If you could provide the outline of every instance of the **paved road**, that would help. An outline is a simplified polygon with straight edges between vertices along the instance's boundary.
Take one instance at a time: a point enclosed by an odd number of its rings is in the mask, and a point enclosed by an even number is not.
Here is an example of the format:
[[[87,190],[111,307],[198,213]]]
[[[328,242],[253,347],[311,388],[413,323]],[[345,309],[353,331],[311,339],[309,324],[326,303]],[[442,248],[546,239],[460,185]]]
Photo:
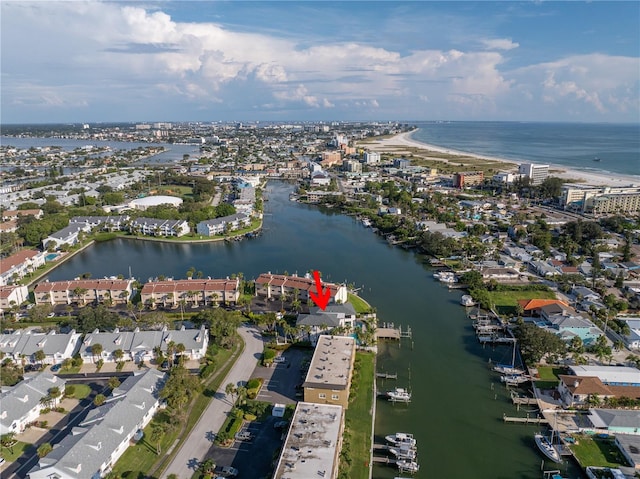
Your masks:
[[[162,476],[164,479],[170,474],[176,474],[179,479],[191,478],[194,472],[205,457],[210,448],[212,439],[222,426],[232,406],[224,391],[227,384],[231,382],[237,385],[245,382],[250,378],[263,351],[263,339],[256,328],[244,326],[238,329],[245,343],[245,348],[233,367],[224,380],[202,416]]]

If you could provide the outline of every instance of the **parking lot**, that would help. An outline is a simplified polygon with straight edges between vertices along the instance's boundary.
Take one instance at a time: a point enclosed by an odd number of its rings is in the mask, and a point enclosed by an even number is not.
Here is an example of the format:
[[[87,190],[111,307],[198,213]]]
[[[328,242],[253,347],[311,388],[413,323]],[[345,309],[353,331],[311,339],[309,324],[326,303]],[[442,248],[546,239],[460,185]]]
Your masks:
[[[270,416],[263,421],[256,421],[246,424],[240,431],[251,433],[251,439],[247,441],[236,440],[231,447],[221,447],[212,445],[206,457],[213,460],[217,465],[230,466],[237,468],[239,472],[238,477],[242,479],[262,479],[271,476],[286,434],[287,429],[277,428],[273,426],[282,421],[279,417]],[[311,350],[293,348],[284,352],[285,363],[274,363],[272,367],[257,366],[254,371],[252,377],[260,377],[264,379],[263,388],[256,399],[270,403],[293,404],[301,398],[295,396],[302,390],[295,387],[302,384],[304,378],[302,371],[312,354]]]

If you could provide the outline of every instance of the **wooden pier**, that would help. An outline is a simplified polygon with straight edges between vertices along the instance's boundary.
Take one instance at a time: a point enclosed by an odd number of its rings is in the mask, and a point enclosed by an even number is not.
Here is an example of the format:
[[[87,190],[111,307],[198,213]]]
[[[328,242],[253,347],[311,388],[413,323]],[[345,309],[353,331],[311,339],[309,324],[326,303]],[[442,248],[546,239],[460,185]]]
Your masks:
[[[402,338],[412,338],[412,332],[411,327],[407,327],[404,331],[401,326],[397,327],[392,323],[383,323],[381,327],[377,327],[375,333],[376,339],[386,339],[399,340]]]
[[[511,397],[512,403],[516,405],[537,405],[538,403],[536,398],[520,396],[519,395],[512,392]]]
[[[376,372],[376,377],[380,378],[389,379],[397,379],[397,373],[392,374],[390,373],[382,372],[378,372],[377,374]]]
[[[548,420],[544,418],[536,417],[510,417],[503,413],[503,421],[506,423],[532,424],[549,424]]]

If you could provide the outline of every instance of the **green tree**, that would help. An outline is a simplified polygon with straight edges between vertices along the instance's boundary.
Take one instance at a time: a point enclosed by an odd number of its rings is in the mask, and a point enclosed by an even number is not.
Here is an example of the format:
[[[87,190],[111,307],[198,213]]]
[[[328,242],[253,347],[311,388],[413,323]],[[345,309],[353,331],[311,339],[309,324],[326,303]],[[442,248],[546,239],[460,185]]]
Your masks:
[[[37,448],[37,453],[38,457],[42,458],[49,454],[52,450],[53,449],[51,444],[47,442],[46,442],[42,444]]]

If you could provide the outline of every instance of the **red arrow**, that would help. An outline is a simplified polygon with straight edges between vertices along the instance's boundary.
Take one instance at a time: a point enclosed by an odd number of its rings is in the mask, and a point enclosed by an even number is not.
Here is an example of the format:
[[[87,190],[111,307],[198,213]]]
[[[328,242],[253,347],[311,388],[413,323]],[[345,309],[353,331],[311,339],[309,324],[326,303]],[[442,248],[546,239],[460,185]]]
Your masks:
[[[316,269],[314,272],[314,278],[315,278],[317,294],[310,291],[311,298],[317,306],[323,310],[325,310],[330,298],[331,294],[330,289],[327,287],[325,291],[322,290],[322,286],[319,273]]]

